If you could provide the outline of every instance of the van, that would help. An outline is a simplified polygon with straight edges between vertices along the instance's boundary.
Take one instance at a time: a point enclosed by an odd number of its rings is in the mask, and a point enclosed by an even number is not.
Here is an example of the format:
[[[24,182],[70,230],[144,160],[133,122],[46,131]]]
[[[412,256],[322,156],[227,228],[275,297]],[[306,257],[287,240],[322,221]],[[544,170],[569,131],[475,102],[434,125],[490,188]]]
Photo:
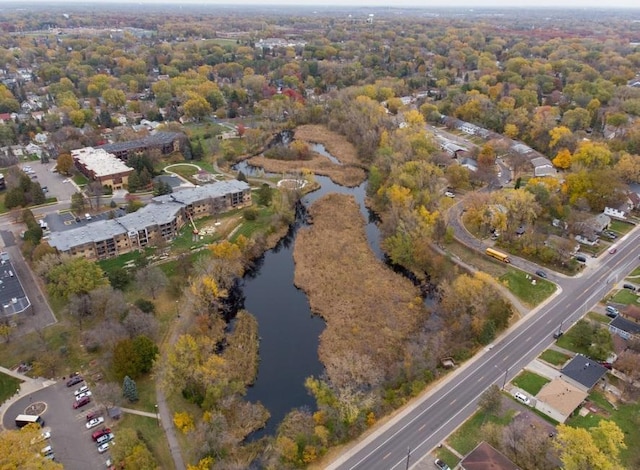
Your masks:
[[[611,306],[607,306],[605,310],[608,317],[614,318],[618,316],[619,314],[619,312],[615,307]]]
[[[585,256],[583,255],[576,255],[575,258],[578,261],[582,263],[586,263],[587,260]]]
[[[514,395],[515,398],[521,402],[526,405],[530,405],[530,399],[524,394],[520,392],[516,392]]]

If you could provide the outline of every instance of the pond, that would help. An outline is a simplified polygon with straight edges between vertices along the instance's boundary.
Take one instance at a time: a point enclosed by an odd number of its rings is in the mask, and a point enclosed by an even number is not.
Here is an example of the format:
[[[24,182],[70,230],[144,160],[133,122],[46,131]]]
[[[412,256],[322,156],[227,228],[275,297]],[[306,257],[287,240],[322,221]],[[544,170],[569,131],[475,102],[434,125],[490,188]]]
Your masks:
[[[260,340],[260,360],[258,374],[255,384],[247,390],[246,400],[260,402],[269,410],[271,416],[265,428],[253,434],[250,439],[256,439],[266,434],[273,435],[285,415],[294,408],[305,407],[315,410],[315,401],[303,385],[306,377],[322,375],[323,367],[318,357],[319,337],[325,326],[323,319],[312,314],[306,295],[293,284],[294,272],[293,249],[298,230],[306,225],[306,208],[322,196],[332,193],[351,194],[358,203],[366,224],[366,233],[371,248],[379,259],[385,260],[380,245],[380,234],[373,214],[365,207],[366,183],[354,188],[348,188],[336,184],[327,177],[316,176],[316,180],[322,188],[303,197],[302,206],[296,215],[296,220],[287,234],[274,249],[267,251],[257,263],[255,269],[245,275],[241,287],[244,299],[244,307],[258,319]],[[233,168],[248,175],[256,169],[243,162]]]

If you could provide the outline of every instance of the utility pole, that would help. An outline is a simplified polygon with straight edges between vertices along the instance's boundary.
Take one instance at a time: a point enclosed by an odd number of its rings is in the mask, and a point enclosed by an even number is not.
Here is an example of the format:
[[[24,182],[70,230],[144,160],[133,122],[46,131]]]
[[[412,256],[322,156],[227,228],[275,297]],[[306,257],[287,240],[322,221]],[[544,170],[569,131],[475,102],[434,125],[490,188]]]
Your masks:
[[[407,454],[406,466],[406,470],[410,469],[409,468],[410,459],[411,451],[410,447],[408,447]]]
[[[504,378],[503,381],[502,390],[504,390],[506,385],[507,375],[509,370],[508,366],[505,370]]]

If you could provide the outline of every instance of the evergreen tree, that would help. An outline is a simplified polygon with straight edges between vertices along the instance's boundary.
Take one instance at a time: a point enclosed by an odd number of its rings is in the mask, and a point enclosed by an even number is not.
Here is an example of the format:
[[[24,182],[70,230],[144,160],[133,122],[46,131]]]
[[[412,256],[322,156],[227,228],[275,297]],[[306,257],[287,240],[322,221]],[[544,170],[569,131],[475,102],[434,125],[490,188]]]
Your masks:
[[[123,396],[129,400],[129,402],[133,402],[138,401],[138,396],[137,387],[135,381],[128,376],[124,376],[123,387]]]

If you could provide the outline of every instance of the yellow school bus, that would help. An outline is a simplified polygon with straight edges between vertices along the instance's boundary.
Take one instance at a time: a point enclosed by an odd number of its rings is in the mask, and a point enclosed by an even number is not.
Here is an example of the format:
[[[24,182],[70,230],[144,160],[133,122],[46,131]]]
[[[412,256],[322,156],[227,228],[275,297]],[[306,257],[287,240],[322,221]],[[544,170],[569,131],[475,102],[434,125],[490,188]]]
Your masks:
[[[506,263],[510,263],[510,259],[508,255],[492,248],[488,248],[487,247],[486,252],[487,255],[504,262]]]

